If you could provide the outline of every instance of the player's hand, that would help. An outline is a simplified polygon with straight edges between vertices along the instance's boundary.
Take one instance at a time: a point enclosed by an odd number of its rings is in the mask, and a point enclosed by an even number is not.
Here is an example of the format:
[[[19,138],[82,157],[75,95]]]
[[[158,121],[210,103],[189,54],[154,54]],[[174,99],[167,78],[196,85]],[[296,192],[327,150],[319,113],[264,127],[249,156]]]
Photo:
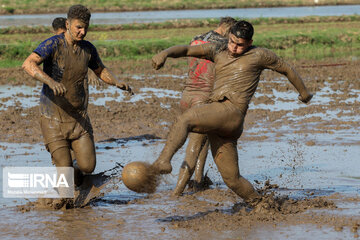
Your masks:
[[[313,96],[314,95],[308,92],[307,93],[306,95],[299,95],[298,99],[302,102],[304,103],[308,103],[312,98]]]
[[[153,56],[152,60],[152,64],[153,68],[157,70],[161,68],[165,63],[167,56],[166,52],[164,51],[163,51],[158,54],[154,56]]]
[[[67,91],[67,90],[63,84],[55,81],[52,81],[49,85],[49,86],[53,91],[55,96],[64,96]]]
[[[125,83],[118,83],[120,84],[116,84],[116,87],[122,90],[127,91],[130,95],[134,95],[134,93],[131,88],[130,86]]]

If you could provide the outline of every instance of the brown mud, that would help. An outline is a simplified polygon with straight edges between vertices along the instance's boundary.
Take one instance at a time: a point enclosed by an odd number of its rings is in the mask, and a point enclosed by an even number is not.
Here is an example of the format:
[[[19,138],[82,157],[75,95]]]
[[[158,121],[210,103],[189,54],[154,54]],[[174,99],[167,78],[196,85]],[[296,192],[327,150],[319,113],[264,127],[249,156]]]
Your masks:
[[[45,198],[40,198],[35,201],[30,201],[24,205],[17,205],[17,209],[22,212],[25,212],[43,209],[56,210],[62,209],[63,210],[77,208],[82,208],[87,206],[108,192],[117,184],[121,181],[121,174],[123,166],[118,163],[115,167],[106,171],[95,174],[84,175],[82,181],[80,185],[75,187],[74,198],[51,199]]]
[[[119,228],[119,236],[125,232],[132,236],[133,232],[121,226],[130,226],[131,222],[126,216],[131,216],[136,209],[144,209],[139,217],[140,221],[147,221],[150,217],[158,219],[162,232],[152,237],[166,239],[167,233],[176,233],[177,238],[196,239],[196,235],[205,238],[209,233],[218,232],[219,236],[224,233],[239,233],[238,237],[227,238],[245,239],[253,234],[254,228],[264,232],[258,234],[259,239],[267,237],[267,231],[281,231],[288,226],[314,226],[349,235],[355,239],[359,238],[360,217],[357,213],[341,215],[341,211],[346,211],[344,204],[359,204],[359,197],[349,197],[338,193],[319,196],[310,192],[306,198],[290,198],[285,194],[276,194],[272,192],[279,187],[266,182],[262,190],[266,194],[257,206],[249,206],[242,202],[236,194],[227,189],[213,188],[190,194],[186,192],[182,197],[172,197],[169,192],[156,193],[143,198],[120,203],[130,208],[122,210],[124,215],[114,214],[109,211],[97,213],[85,221],[76,210],[66,212],[76,220],[79,226],[102,226],[110,232],[116,234]],[[276,111],[265,108],[253,109],[251,105],[245,120],[244,133],[240,140],[241,142],[266,140],[279,141],[280,137],[289,133],[295,133],[304,136],[315,136],[319,134],[332,134],[336,131],[359,129],[360,108],[358,100],[347,102],[349,98],[358,98],[354,91],[358,93],[360,89],[360,80],[359,60],[334,60],[332,61],[298,61],[292,63],[300,74],[308,87],[315,95],[312,103],[302,107]],[[96,143],[113,142],[117,139],[156,138],[165,139],[170,125],[180,113],[179,98],[161,97],[152,95],[149,99],[132,102],[124,102],[108,101],[103,107],[89,103],[89,114],[92,122]],[[133,88],[136,95],[137,89],[145,87],[181,91],[185,80],[171,75],[184,75],[187,67],[175,67],[174,61],[169,61],[163,69],[157,72],[151,69],[150,62],[136,62],[140,67],[135,71],[130,67],[134,62],[122,63],[122,70],[118,69],[119,63],[110,63],[106,65],[111,69]],[[0,142],[23,143],[42,143],[42,138],[38,121],[38,107],[22,108],[20,102],[12,106],[0,111]],[[280,103],[272,97],[274,92],[295,92],[294,88],[279,74],[266,70],[262,75],[257,91],[252,101],[253,106],[275,106]],[[40,90],[41,86],[31,79],[20,69],[3,69],[0,73],[0,84],[16,86],[25,84]],[[294,151],[297,159],[289,163],[289,168],[298,168],[301,163],[301,152],[295,153],[300,147],[294,146]],[[321,140],[308,138],[302,143],[308,147],[319,146],[325,144]],[[317,93],[325,89],[330,89],[321,96],[329,99],[327,103],[317,102]],[[340,136],[333,144],[341,145],[347,142],[345,138]],[[336,119],[327,116],[327,111],[335,111]],[[279,99],[284,103],[296,101],[296,93],[294,99]],[[93,96],[95,100],[106,95],[100,93]],[[168,74],[167,78],[153,76],[157,74]],[[144,75],[141,79],[129,77],[132,75]],[[114,88],[113,95],[123,94]],[[0,104],[6,103],[9,99],[2,98]],[[165,209],[153,208],[157,203]],[[24,94],[18,94],[19,97],[31,97]],[[352,141],[352,144],[359,145],[360,141]],[[102,84],[97,89],[101,89],[107,87]],[[263,130],[255,132],[251,130],[258,128]],[[300,231],[306,231],[306,227],[300,227]],[[173,209],[165,210],[169,204]],[[301,235],[292,239],[303,239]],[[323,118],[315,114],[325,114]],[[311,117],[303,118],[312,113]],[[335,239],[333,235],[328,239]],[[93,212],[98,211],[94,207]],[[190,238],[188,232],[192,232]]]
[[[272,194],[265,195],[260,203],[256,206],[252,208],[243,203],[236,203],[229,209],[225,211],[220,209],[222,200],[224,202],[233,197],[233,193],[228,190],[221,193],[217,190],[207,190],[202,193],[195,194],[195,196],[201,194],[211,195],[218,203],[219,208],[212,211],[206,211],[198,213],[198,215],[178,216],[163,219],[163,221],[171,223],[171,228],[178,229],[182,228],[197,232],[205,232],[210,229],[213,231],[240,231],[242,236],[246,238],[250,231],[257,228],[269,228],[273,230],[284,225],[298,225],[313,224],[319,227],[323,227],[328,226],[336,231],[340,231],[347,230],[352,232],[356,238],[358,228],[360,227],[360,218],[355,216],[349,217],[328,213],[337,209],[337,203],[339,200],[345,202],[359,201],[359,199],[351,198],[344,198],[336,194],[325,197],[312,197],[305,199],[290,199],[286,196],[275,196]],[[199,202],[194,201],[191,207],[195,209],[203,207]],[[194,198],[194,194],[190,196],[185,196],[190,202],[190,198]]]
[[[323,88],[328,84],[333,91],[339,90],[344,92],[340,95],[328,94],[332,99],[329,106],[324,107],[320,105],[311,104],[291,111],[289,110],[273,111],[265,109],[249,109],[245,121],[244,133],[241,139],[266,139],[266,136],[250,136],[245,129],[257,126],[268,126],[271,133],[283,134],[276,129],[284,125],[295,124],[302,125],[311,124],[312,128],[299,128],[298,132],[306,134],[330,132],[334,129],[340,130],[358,126],[358,121],[345,121],[340,118],[335,121],[326,121],[318,117],[314,117],[299,121],[285,117],[290,111],[296,116],[302,116],[315,113],[323,113],[327,110],[335,110],[341,108],[340,116],[358,115],[360,110],[358,103],[348,104],[343,102],[349,97],[347,93],[352,89],[360,90],[360,72],[358,68],[359,61],[342,60],[342,65],[338,65],[338,61],[317,62],[311,61],[300,61],[292,63],[302,77],[307,87],[315,94]],[[124,138],[148,134],[161,138],[166,138],[169,126],[180,112],[179,99],[152,95],[148,101],[124,102],[109,101],[103,106],[97,106],[89,102],[88,112],[94,129],[95,142],[113,138]],[[42,142],[42,137],[39,125],[39,111],[38,106],[25,109],[20,107],[21,103],[16,101],[15,105],[0,111],[0,132],[1,130],[0,141],[29,143]],[[139,88],[155,88],[182,91],[184,84],[184,79],[178,78],[152,78],[156,74],[182,75],[186,73],[186,67],[175,67],[170,60],[166,67],[158,73],[151,69],[150,62],[142,61],[135,63],[139,66],[138,71],[133,70],[127,71],[127,65],[131,66],[135,62],[122,63],[122,71],[117,67],[119,63],[106,64],[114,73],[120,75],[120,79],[128,83],[134,90],[135,96]],[[274,88],[277,92],[296,91],[285,78],[281,84],[274,81],[283,75],[270,71],[264,71],[256,93],[252,100],[253,105],[264,104],[276,106],[276,102],[268,96],[255,96],[259,94],[271,94]],[[29,85],[40,91],[41,86],[24,73],[19,67],[14,69],[2,69],[0,73],[0,84],[17,85]],[[138,80],[128,76],[133,74],[135,75],[144,74],[144,79]],[[113,88],[113,97],[121,94],[120,90]],[[96,99],[106,96],[100,93],[92,96]],[[2,98],[0,102],[0,106],[10,98]],[[103,84],[97,88],[99,89],[112,87]],[[18,97],[32,97],[21,93]],[[171,107],[163,109],[164,104]]]

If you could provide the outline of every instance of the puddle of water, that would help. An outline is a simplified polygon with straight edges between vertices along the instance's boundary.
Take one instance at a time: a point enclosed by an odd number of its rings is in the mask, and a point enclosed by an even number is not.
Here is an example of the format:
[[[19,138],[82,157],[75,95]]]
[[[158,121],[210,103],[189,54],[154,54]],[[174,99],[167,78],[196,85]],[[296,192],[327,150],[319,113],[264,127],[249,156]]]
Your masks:
[[[181,95],[181,92],[172,90],[151,88],[142,88],[138,89],[136,95],[132,96],[128,101],[126,96],[122,91],[112,87],[102,89],[98,89],[90,85],[89,90],[90,97],[89,98],[89,102],[95,105],[101,106],[105,105],[107,101],[130,102],[134,102],[143,100],[145,101],[153,96],[153,95],[159,98],[167,97],[172,98],[176,98],[180,99]],[[0,85],[0,99],[2,100],[0,103],[0,110],[4,110],[11,106],[17,106],[20,108],[29,108],[37,106],[39,102],[41,87],[40,85],[36,87],[24,86],[20,86]],[[97,97],[96,94],[100,94],[104,94],[104,97]],[[170,106],[164,105],[165,108]]]
[[[344,192],[341,187],[348,182],[359,182],[349,177],[360,177],[358,169],[353,167],[357,165],[357,156],[360,155],[360,148],[352,145],[316,146],[306,146],[303,140],[290,135],[286,138],[293,140],[275,142],[267,141],[254,143],[253,141],[239,142],[239,163],[243,175],[252,180],[258,180],[262,181],[269,179],[284,187],[292,189],[299,187],[299,182],[301,182],[301,188],[318,188],[329,187],[329,179],[335,179],[331,186],[336,191]],[[132,161],[142,161],[151,162],[155,160],[159,154],[163,146],[163,140],[132,140],[126,143],[120,142],[102,142],[96,144],[97,158],[97,165],[96,172],[100,172],[116,166],[116,163],[125,164]],[[40,167],[51,166],[48,153],[42,145],[38,144],[31,145],[27,144],[4,143],[0,143],[0,145],[3,149],[0,158],[1,166],[38,166]],[[174,170],[173,174],[166,177],[166,184],[160,186],[160,190],[167,190],[172,189],[176,183],[177,179],[178,170],[184,157],[184,147],[173,157]],[[222,185],[222,181],[220,176],[215,167],[211,157],[209,156],[206,170],[209,170],[209,177],[213,179],[218,183]],[[120,190],[124,192],[132,193],[125,188]],[[310,177],[316,172],[316,178]],[[339,185],[339,189],[335,188]]]
[[[169,191],[173,189],[177,180],[178,169],[184,157],[184,147],[173,158],[173,173],[165,178],[157,190],[158,197],[148,199],[145,194],[138,194],[127,190],[122,183],[117,184],[118,189],[114,189],[107,193],[89,208],[60,211],[39,210],[22,213],[14,209],[15,205],[26,202],[24,199],[14,199],[0,198],[0,214],[7,217],[0,219],[0,239],[15,238],[20,239],[43,238],[55,238],[59,235],[82,239],[90,238],[145,239],[153,238],[160,239],[183,237],[203,239],[204,233],[187,233],[185,229],[176,229],[169,228],[166,221],[158,221],[176,215],[193,215],[199,217],[198,213],[183,209],[174,212],[179,200],[169,198]],[[330,195],[335,192],[343,194],[354,195],[359,194],[360,182],[355,178],[359,178],[358,159],[360,149],[357,145],[311,146],[306,146],[302,136],[296,135],[288,135],[287,140],[276,142],[270,141],[258,142],[248,141],[239,143],[239,165],[242,174],[252,182],[270,179],[272,184],[279,184],[279,194],[287,194],[295,198],[307,197],[311,191],[315,196]],[[116,163],[125,164],[131,161],[142,161],[151,162],[155,160],[164,145],[164,141],[155,139],[145,140],[128,140],[124,139],[116,142],[96,142],[97,152],[97,165],[95,173],[114,167]],[[0,156],[1,166],[51,166],[49,155],[41,144],[28,144],[0,143],[2,150]],[[309,225],[303,225],[291,226],[286,225],[273,228],[268,226],[251,229],[247,239],[255,239],[270,235],[274,239],[285,239],[295,237],[310,237],[314,234],[322,236],[326,232],[327,239],[345,238],[354,235],[348,232],[338,232],[324,227],[320,229]],[[205,170],[210,178],[217,184],[217,188],[226,189],[210,155]],[[212,232],[206,233],[213,239],[227,239],[241,235],[241,230],[232,232]],[[358,204],[344,206],[349,210],[342,213],[350,215],[358,210]],[[224,202],[223,209],[231,208],[232,202]],[[199,198],[194,201],[213,201],[205,198]],[[136,199],[139,202],[127,203]],[[305,235],[298,233],[302,231]]]
[[[115,12],[99,13],[92,13],[91,20],[91,24],[122,24],[137,23],[160,22],[179,19],[199,19],[212,17],[213,18],[219,18],[225,16],[245,18],[272,17],[291,17],[318,16],[335,16],[359,14],[360,12],[360,5],[341,5],[337,6],[328,6],[306,7],[277,7],[271,8],[219,9],[186,10],[154,11]],[[49,19],[53,19],[57,17],[66,17],[65,14],[35,14],[33,15],[8,15],[0,16],[0,28],[12,26],[21,26],[25,25],[32,26],[37,26],[41,25],[50,26],[51,22]]]
[[[174,238],[205,239],[229,239],[241,237],[244,229],[232,232],[226,231],[192,232],[179,228],[170,228],[166,219],[171,219],[175,216],[190,216],[201,217],[204,213],[215,210],[214,205],[199,210],[179,208],[180,200],[169,197],[169,193],[175,186],[180,165],[184,157],[185,148],[181,148],[173,159],[173,174],[165,176],[154,197],[148,198],[146,194],[138,194],[130,191],[120,182],[90,207],[65,211],[38,210],[22,213],[16,210],[15,205],[27,203],[26,199],[11,199],[2,197],[2,189],[0,189],[0,214],[7,218],[0,218],[0,239],[21,239],[58,238],[99,239],[165,239]],[[265,141],[239,141],[238,153],[241,174],[252,182],[261,181],[255,187],[261,187],[264,181],[269,180],[273,184],[277,184],[281,187],[275,192],[289,195],[293,198],[308,197],[310,193],[314,196],[326,196],[336,193],[352,196],[360,194],[358,158],[360,154],[358,130],[354,128],[342,129],[335,129],[330,133],[295,134],[292,132],[303,128],[313,129],[318,122],[302,124],[301,121],[294,124],[284,124],[276,128],[276,132],[272,132],[265,126],[258,125],[247,130],[243,135],[268,136]],[[96,142],[97,160],[96,173],[112,168],[119,163],[123,165],[131,161],[140,161],[153,162],[159,155],[164,144],[163,140],[137,137],[110,142]],[[273,239],[304,238],[335,239],[348,239],[354,235],[346,231],[338,232],[325,226],[320,228],[310,225],[289,226],[284,224],[276,227],[264,226],[247,230],[247,239],[257,239],[265,237]],[[49,154],[41,144],[21,144],[0,142],[0,166],[42,166],[51,166]],[[180,92],[165,89],[141,88],[137,94],[129,100],[120,92],[113,88],[96,89],[90,86],[90,104],[104,105],[107,101],[146,101],[150,96],[180,98]],[[25,108],[37,105],[41,87],[13,86],[0,86],[0,99],[5,99],[0,106],[0,110],[15,105],[14,99],[20,102],[19,107]],[[328,86],[324,86],[315,96],[310,106],[322,106],[326,111],[312,113],[305,116],[296,116],[290,111],[283,118],[305,119],[312,117],[318,117],[329,120],[336,119],[340,111],[329,107],[335,96],[343,94],[339,89],[335,92]],[[274,112],[283,110],[288,111],[299,109],[306,106],[297,101],[297,95],[294,91],[284,92],[274,90],[270,93],[257,94],[256,97],[265,96],[274,98],[275,105],[251,104],[249,109],[268,109]],[[226,189],[209,153],[205,170],[218,189]],[[350,216],[359,213],[358,203],[346,204],[339,205],[342,210],[334,213]],[[350,89],[348,103],[355,104],[360,100],[358,90]],[[222,202],[221,211],[228,211],[232,207],[233,202]],[[340,118],[346,121],[358,121],[360,116],[354,115]],[[194,200],[209,203],[214,201],[205,197],[194,198]],[[135,79],[142,80],[150,76],[135,75]],[[309,140],[316,142],[315,146],[306,144]],[[0,172],[0,185],[3,181],[2,170]],[[177,76],[163,75],[164,78],[172,78]],[[282,132],[283,136],[275,136],[277,132]],[[347,107],[342,113],[352,111]],[[104,97],[96,97],[100,93],[104,93]],[[282,84],[289,84],[285,81],[278,81]],[[185,78],[182,74],[179,78]]]
[[[90,95],[89,102],[95,105],[97,105],[101,106],[105,105],[107,101],[130,102],[135,102],[143,100],[145,101],[153,96],[153,95],[159,98],[167,97],[180,99],[181,97],[181,92],[177,91],[169,90],[165,89],[147,88],[141,88],[137,90],[137,93],[128,100],[126,100],[126,96],[118,90],[110,87],[105,89],[97,90],[96,88],[90,87],[89,91]],[[104,93],[106,97],[103,97],[94,99],[94,94],[96,94],[97,93]],[[119,93],[117,97],[112,96],[114,92],[118,92]]]
[[[1,85],[0,86],[0,110],[3,110],[10,106],[16,106],[17,103],[19,107],[25,108],[29,108],[37,105],[40,94],[40,87],[21,86]],[[20,96],[15,96],[18,95]]]
[[[259,97],[266,96],[274,100],[276,102],[273,104],[256,104],[250,103],[250,109],[267,109],[272,111],[291,110],[299,109],[305,106],[304,104],[297,100],[298,98],[298,93],[294,91],[282,92],[273,89],[271,93],[263,94],[265,93],[255,93],[255,97]],[[315,93],[313,98],[311,101],[311,106],[325,105],[329,105],[331,101],[337,100],[333,97],[328,96],[333,94],[334,96],[343,94],[341,90],[333,91],[329,86],[325,86],[319,91]],[[355,89],[350,89],[348,94],[353,96],[344,101],[350,103],[355,103],[356,101],[360,102],[360,97],[359,95],[360,91]],[[284,85],[287,83],[282,83],[280,84]]]
[[[99,89],[90,85],[89,90],[90,95],[89,102],[95,105],[104,106],[107,101],[115,101],[134,102],[144,100],[145,102],[147,98],[151,98],[153,95],[159,98],[166,97],[181,99],[181,92],[172,90],[151,88],[141,88],[137,90],[137,93],[128,100],[123,92],[111,87]],[[19,107],[26,108],[37,106],[41,87],[39,84],[37,87],[0,85],[0,99],[3,99],[0,106],[0,110],[3,110],[10,106],[14,106],[18,103]],[[281,92],[273,88],[272,93],[255,93],[255,98],[265,96],[275,100],[274,104],[255,104],[251,101],[249,108],[252,109],[263,109],[273,111],[287,111],[299,109],[305,107],[304,104],[297,100],[298,95],[295,91]],[[341,90],[333,91],[330,87],[328,83],[320,91],[316,92],[314,97],[311,102],[311,106],[328,105],[335,100],[336,95],[340,95],[344,94]],[[340,110],[326,110],[326,113],[318,113],[308,114],[305,116],[294,116],[297,118],[319,117],[329,119],[335,119]],[[187,77],[186,75],[166,75],[131,75],[130,77],[136,80],[140,80],[156,78],[176,78],[183,79]],[[360,102],[360,90],[350,89],[348,93],[347,93],[350,97],[343,102],[347,104],[355,104]],[[341,118],[344,120],[354,120],[357,116],[354,117],[346,116]],[[289,83],[278,78],[277,82],[284,85]],[[104,94],[104,97],[97,97],[96,94]],[[285,117],[294,117],[291,113]],[[333,97],[328,96],[333,94]],[[20,94],[20,96],[15,96]]]

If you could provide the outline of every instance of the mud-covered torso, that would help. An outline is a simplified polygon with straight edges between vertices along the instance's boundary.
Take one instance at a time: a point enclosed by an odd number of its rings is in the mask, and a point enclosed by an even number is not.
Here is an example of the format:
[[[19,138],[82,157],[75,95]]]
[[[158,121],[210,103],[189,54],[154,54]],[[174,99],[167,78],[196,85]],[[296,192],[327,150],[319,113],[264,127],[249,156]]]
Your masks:
[[[196,95],[201,94],[209,97],[210,92],[212,91],[215,74],[215,66],[213,62],[205,59],[195,58],[189,58],[188,61],[189,68],[188,75],[189,77],[185,83],[184,92],[191,95]],[[215,31],[210,31],[206,33],[195,37],[191,41],[190,45],[198,45],[206,43],[214,43],[218,44],[221,43],[226,42],[226,39]]]
[[[226,98],[238,106],[247,106],[256,90],[262,70],[267,69],[271,69],[279,72],[283,72],[285,68],[290,67],[282,61],[279,57],[270,50],[253,46],[240,56],[235,57],[231,56],[225,45],[221,46],[212,44],[204,45],[204,51],[208,54],[207,59],[212,59],[215,63],[215,69],[216,75],[213,92],[211,94],[210,99],[213,101],[218,101]]]
[[[50,76],[54,80],[63,84],[67,90],[64,96],[55,96],[53,92],[48,85],[44,84],[41,94],[40,101],[40,110],[41,114],[49,118],[55,119],[62,122],[69,122],[78,120],[83,118],[87,118],[88,92],[87,72],[89,67],[94,70],[102,65],[95,48],[92,44],[86,41],[80,41],[75,47],[67,45],[63,35],[56,35],[46,40],[38,46],[38,47],[34,52],[44,59],[44,72]]]

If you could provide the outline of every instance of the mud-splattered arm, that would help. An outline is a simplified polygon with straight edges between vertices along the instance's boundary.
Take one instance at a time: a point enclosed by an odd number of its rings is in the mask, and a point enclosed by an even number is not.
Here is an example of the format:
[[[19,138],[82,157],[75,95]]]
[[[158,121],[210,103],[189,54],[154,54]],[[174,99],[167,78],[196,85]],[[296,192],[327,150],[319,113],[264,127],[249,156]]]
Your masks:
[[[294,69],[294,68],[287,63],[280,60],[280,61],[277,65],[277,66],[274,70],[280,73],[285,75],[293,86],[296,88],[300,95],[299,95],[298,99],[303,102],[307,103],[311,100],[313,96],[306,87],[303,81],[300,76]]]
[[[170,57],[172,58],[187,57],[207,58],[208,54],[207,52],[209,48],[203,48],[205,47],[203,46],[208,44],[204,44],[200,45],[195,45],[191,46],[187,45],[177,45],[164,50],[156,55],[152,57],[152,62],[153,68],[157,70],[161,68],[165,63],[167,58]]]
[[[108,68],[102,66],[98,68],[94,70],[93,70],[96,75],[107,84],[115,86],[122,90],[129,92],[132,96],[134,94],[132,90],[129,85],[123,82],[121,82],[118,79]]]
[[[303,102],[306,103],[307,103],[311,100],[313,96],[306,87],[303,81],[300,76],[289,64],[285,63],[284,64],[284,69],[280,71],[279,72],[284,74],[288,79],[292,85],[296,88],[300,95],[299,95],[298,99]]]
[[[43,61],[43,60],[39,55],[35,53],[31,53],[24,62],[22,66],[25,72],[26,72],[31,76],[37,80],[48,85],[53,91],[55,95],[58,95],[63,96],[66,92],[67,90],[63,84],[55,81],[40,68],[39,66]]]
[[[286,76],[290,82],[296,89],[299,93],[299,100],[305,103],[307,103],[311,100],[313,96],[310,92],[306,87],[302,79],[298,73],[294,70],[295,69],[276,55],[276,54],[269,50],[265,49],[264,48],[260,55],[261,57],[262,64],[263,64],[265,68],[268,68],[278,72]]]

